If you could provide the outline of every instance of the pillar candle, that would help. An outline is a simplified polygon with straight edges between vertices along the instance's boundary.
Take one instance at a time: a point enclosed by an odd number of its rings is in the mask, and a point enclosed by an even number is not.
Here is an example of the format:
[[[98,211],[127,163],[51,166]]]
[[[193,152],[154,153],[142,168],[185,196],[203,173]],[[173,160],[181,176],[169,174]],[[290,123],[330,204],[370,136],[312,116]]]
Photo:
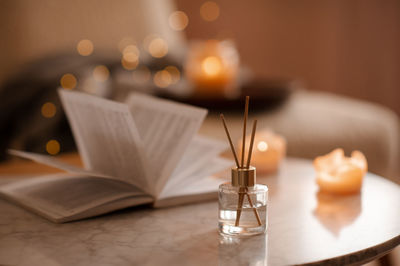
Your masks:
[[[285,157],[286,153],[286,141],[283,136],[277,134],[270,130],[265,129],[256,133],[254,141],[254,145],[252,154],[251,161],[252,166],[255,166],[259,175],[273,173],[277,171],[279,167],[281,160]],[[246,156],[247,156],[250,143],[250,139],[249,135],[246,139]],[[239,140],[238,143],[239,155],[241,152],[242,140]],[[246,162],[247,157],[245,157]]]
[[[194,42],[190,45],[185,67],[186,76],[190,82],[194,84],[196,94],[211,96],[217,95],[222,96],[231,94],[228,90],[234,90],[238,75],[239,63],[239,55],[233,43],[228,41],[207,40],[209,41],[200,41]]]

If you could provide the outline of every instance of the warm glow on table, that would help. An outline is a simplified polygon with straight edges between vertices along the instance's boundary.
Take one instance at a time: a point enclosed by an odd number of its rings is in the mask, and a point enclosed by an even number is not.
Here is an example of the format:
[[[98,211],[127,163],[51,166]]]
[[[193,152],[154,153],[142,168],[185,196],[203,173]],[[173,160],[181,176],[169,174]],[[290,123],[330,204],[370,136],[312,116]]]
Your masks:
[[[360,265],[387,253],[400,243],[400,218],[398,214],[400,207],[400,187],[394,183],[370,173],[366,173],[363,185],[365,189],[363,193],[345,196],[327,195],[330,197],[317,197],[312,162],[308,160],[288,158],[282,162],[280,170],[277,174],[264,178],[258,175],[258,182],[266,184],[270,188],[269,231],[265,236],[246,238],[232,238],[224,239],[219,236],[216,229],[216,215],[219,204],[215,201],[179,206],[172,208],[132,208],[91,219],[86,219],[79,222],[62,225],[50,223],[37,216],[1,199],[0,207],[2,211],[0,229],[2,233],[0,261],[13,265],[54,265],[55,262],[62,265],[87,266],[104,264],[111,265],[119,265],[127,261],[132,265],[164,265],[166,261],[173,265],[235,265],[239,262],[244,265],[320,265],[322,261],[330,265]],[[0,164],[0,172],[5,180],[10,178],[11,174],[19,174],[26,179],[27,175],[60,172],[54,169],[25,160],[15,159],[6,163]],[[77,166],[81,165],[78,154],[62,154],[56,158]],[[20,254],[22,247],[25,252],[22,258],[13,254]],[[160,252],[156,256],[152,256],[155,250]]]
[[[335,150],[323,156],[317,157],[314,161],[314,167],[317,173],[317,183],[319,186],[321,191],[340,194],[356,193],[360,191],[364,175],[367,171],[367,162],[365,156],[359,151],[353,151],[350,157],[345,157],[343,149],[335,149]]]

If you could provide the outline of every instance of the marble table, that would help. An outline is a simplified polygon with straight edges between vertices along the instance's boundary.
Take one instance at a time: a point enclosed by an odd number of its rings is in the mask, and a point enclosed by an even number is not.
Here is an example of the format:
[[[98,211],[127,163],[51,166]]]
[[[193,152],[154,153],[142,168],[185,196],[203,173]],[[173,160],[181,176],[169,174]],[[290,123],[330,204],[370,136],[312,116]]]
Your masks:
[[[55,224],[0,199],[0,265],[152,265],[293,265],[339,265],[348,264],[357,265],[382,256],[400,244],[400,187],[384,178],[368,173],[365,178],[362,191],[358,195],[335,197],[317,193],[318,189],[314,181],[315,177],[310,160],[288,159],[283,164],[280,171],[276,176],[258,177],[259,183],[265,183],[270,187],[269,226],[267,235],[248,238],[235,238],[221,237],[217,232],[217,201],[156,210],[144,207],[131,208],[96,218],[65,224]]]

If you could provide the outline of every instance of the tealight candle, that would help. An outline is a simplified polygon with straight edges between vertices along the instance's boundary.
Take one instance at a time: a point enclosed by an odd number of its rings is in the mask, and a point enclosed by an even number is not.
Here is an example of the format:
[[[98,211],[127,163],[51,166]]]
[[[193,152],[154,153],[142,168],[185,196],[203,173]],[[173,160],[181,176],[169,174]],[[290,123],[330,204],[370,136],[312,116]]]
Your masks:
[[[208,95],[229,95],[230,91],[234,89],[238,74],[239,62],[239,58],[237,50],[232,42],[226,41],[209,40],[203,42],[199,41],[192,43],[189,50],[185,66],[185,70],[188,80],[194,84],[197,94]]]
[[[259,132],[255,135],[253,152],[252,159],[252,164],[256,167],[258,175],[267,174],[276,172],[278,170],[281,160],[285,157],[286,153],[286,141],[283,136],[275,133],[270,130],[264,130]],[[238,147],[241,147],[241,139],[238,143]],[[249,143],[246,141],[246,147],[249,147]]]
[[[356,193],[360,191],[362,185],[363,177],[367,171],[367,161],[364,155],[359,151],[354,151],[351,153],[351,157],[345,157],[343,149],[336,149],[326,155],[315,158],[313,163],[317,174],[317,178],[316,181],[321,191],[339,194],[343,194]]]

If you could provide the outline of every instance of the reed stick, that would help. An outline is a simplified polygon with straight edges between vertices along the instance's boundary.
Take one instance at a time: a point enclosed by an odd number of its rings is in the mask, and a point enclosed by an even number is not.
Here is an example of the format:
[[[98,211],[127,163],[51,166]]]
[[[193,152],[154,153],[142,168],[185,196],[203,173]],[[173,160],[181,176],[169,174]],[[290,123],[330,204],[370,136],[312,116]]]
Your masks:
[[[262,225],[261,218],[260,220],[259,214],[256,208],[253,204],[250,196],[247,192],[246,190],[246,194],[251,208],[252,208],[255,215],[258,223],[260,227]]]
[[[235,150],[233,143],[231,139],[229,131],[227,127],[225,119],[223,114],[220,115],[220,116],[222,120],[226,134],[228,138],[231,149],[237,166],[238,168],[240,167],[239,163]]]
[[[245,187],[240,187],[239,190],[238,205],[236,217],[235,226],[239,226],[240,217],[241,215],[242,209],[244,198],[244,197],[246,193]]]
[[[253,147],[255,135],[257,125],[257,121],[256,119],[253,123],[253,125],[250,144],[248,155],[246,167],[248,169],[250,166],[251,159]]]
[[[250,166],[251,159],[253,147],[254,145],[255,134],[257,125],[257,120],[254,120],[253,125],[252,131],[250,144],[247,161],[246,168],[248,169]],[[247,193],[248,189],[246,187],[246,194],[251,208],[252,208],[256,218],[259,226],[261,226],[262,225],[261,220],[259,214],[257,210],[254,206],[251,199],[250,195]]]
[[[243,132],[242,149],[241,159],[241,163],[240,167],[242,167],[243,169],[244,163],[245,148],[246,132],[246,126],[248,114],[249,96],[246,96],[245,109],[244,117]]]

